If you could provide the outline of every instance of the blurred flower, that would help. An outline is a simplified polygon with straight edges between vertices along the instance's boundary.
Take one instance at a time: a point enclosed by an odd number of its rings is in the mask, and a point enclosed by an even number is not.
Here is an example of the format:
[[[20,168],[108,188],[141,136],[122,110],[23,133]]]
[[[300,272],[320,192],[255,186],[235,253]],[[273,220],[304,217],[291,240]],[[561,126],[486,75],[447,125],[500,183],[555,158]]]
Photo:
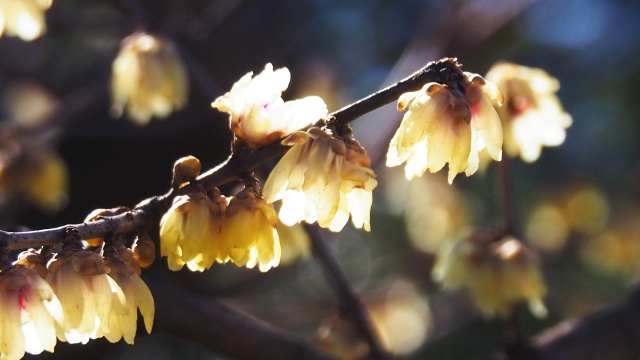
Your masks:
[[[9,84],[3,95],[2,100],[4,108],[7,113],[9,119],[25,127],[34,127],[42,124],[47,118],[58,106],[58,102],[55,97],[38,83],[31,81],[16,81]]]
[[[63,324],[64,320],[62,307],[50,285],[33,269],[18,265],[0,274],[0,307],[1,311],[0,334],[0,359],[21,359],[26,352],[33,354],[39,354],[45,350],[53,353],[56,342],[56,326]]]
[[[564,248],[569,238],[571,228],[561,207],[549,201],[544,201],[534,206],[527,218],[525,229],[526,238],[530,240],[535,247],[543,251],[555,252]]]
[[[574,231],[584,234],[594,234],[604,229],[609,221],[609,202],[605,193],[599,187],[592,185],[582,185],[571,190],[565,201],[565,207],[566,216]]]
[[[223,216],[227,205],[227,200],[217,190],[212,199],[203,194],[193,194],[175,197],[172,208],[162,217],[160,224],[160,238],[161,256],[167,256],[169,269],[176,271],[180,270],[186,264],[191,271],[203,271],[211,267],[216,260],[223,261],[226,256],[220,256],[221,236]]]
[[[67,170],[63,160],[51,149],[43,143],[25,141],[19,136],[15,136],[8,131],[0,136],[0,191],[12,195],[23,196],[33,204],[44,210],[52,212],[57,211],[65,205],[67,200]]]
[[[221,258],[232,260],[238,266],[244,266],[252,268],[258,265],[260,272],[266,272],[280,263],[281,251],[278,233],[275,229],[278,223],[277,215],[272,204],[267,203],[252,187],[247,187],[232,197],[227,207],[225,222],[223,229],[223,241],[220,247]]]
[[[463,90],[455,89],[436,83],[428,83],[421,90],[403,94],[398,101],[398,110],[402,111],[408,108],[399,127],[390,143],[387,155],[387,166],[398,166],[406,161],[405,174],[407,179],[419,177],[428,169],[433,173],[442,169],[446,163],[450,163],[448,178],[450,184],[458,173],[465,172],[467,176],[474,174],[478,168],[478,152],[486,148],[493,159],[500,162],[502,153],[502,127],[494,106],[502,105],[503,96],[496,86],[476,74],[466,73],[466,80]]]
[[[624,276],[636,279],[640,274],[640,209],[635,206],[620,206],[622,215],[616,217],[616,223],[601,232],[587,238],[585,243],[580,247],[580,256],[583,261],[595,268],[611,274]]]
[[[103,336],[110,331],[110,317],[115,314],[122,314],[125,310],[126,299],[122,291],[115,281],[107,275],[110,270],[105,264],[101,255],[88,251],[81,250],[77,251],[58,253],[48,264],[49,273],[46,279],[51,285],[61,303],[65,318],[64,324],[57,329],[57,337],[64,342],[85,344],[91,339],[95,339]]]
[[[290,74],[287,68],[273,70],[273,66],[269,62],[261,73],[252,79],[253,73],[249,72],[233,85],[231,91],[219,97],[212,103],[212,107],[230,114],[230,128],[238,138],[244,140],[251,148],[255,149],[273,141],[279,139],[305,127],[319,120],[327,114],[327,109],[323,100],[316,96],[310,96],[297,100],[284,102],[280,94],[289,86]]]
[[[500,63],[493,66],[486,75],[487,79],[495,83],[505,95],[506,105],[498,111],[504,127],[504,147],[508,155],[513,156],[519,155],[525,162],[532,162],[538,159],[543,146],[558,146],[564,142],[566,135],[566,130],[572,123],[572,117],[564,111],[560,102],[555,94],[559,88],[559,82],[542,69],[531,68],[510,63]]]
[[[147,333],[150,333],[153,325],[155,310],[154,300],[148,286],[144,283],[140,277],[140,269],[131,265],[129,260],[134,259],[130,249],[123,249],[128,259],[117,257],[106,257],[105,264],[111,269],[109,275],[118,285],[122,290],[125,299],[124,312],[112,312],[110,315],[109,330],[104,335],[107,340],[114,343],[123,338],[129,344],[133,344],[137,328],[138,308],[143,317]]]
[[[282,205],[279,215],[281,221],[287,225],[292,225],[303,220],[309,223],[317,222],[321,227],[328,228],[332,231],[340,231],[348,221],[350,214],[354,226],[370,232],[370,210],[372,203],[372,191],[377,185],[374,172],[370,169],[371,161],[367,153],[350,134],[341,139],[326,130],[314,127],[307,132],[297,132],[283,140],[283,144],[292,146],[275,167],[266,181],[263,192],[266,200],[270,203],[282,199]]]
[[[300,259],[305,259],[309,257],[311,250],[311,244],[309,236],[307,232],[301,224],[295,224],[291,226],[286,225],[280,221],[276,228],[280,242],[281,248],[281,258],[280,265],[289,265]]]
[[[474,297],[479,308],[487,315],[497,315],[508,317],[517,303],[523,301],[527,302],[532,313],[538,317],[545,317],[547,312],[542,300],[546,293],[546,289],[535,254],[520,241],[509,236],[496,240],[496,234],[488,232],[477,232],[467,238],[444,247],[434,267],[433,275],[436,280],[443,282],[444,286],[450,288],[465,288],[470,290]]]
[[[169,39],[142,32],[137,32],[122,40],[120,52],[113,63],[111,88],[112,96],[112,110],[115,116],[121,116],[126,108],[127,116],[140,125],[146,125],[154,115],[159,118],[165,118],[174,110],[180,109],[186,105],[188,88],[188,75],[185,67],[173,43]]]
[[[396,281],[385,291],[384,298],[372,303],[368,301],[367,306],[374,327],[379,335],[381,343],[386,350],[397,356],[406,356],[416,351],[424,342],[429,334],[431,323],[431,315],[427,301],[412,284],[405,281]]]
[[[52,0],[0,0],[0,35],[4,33],[10,36],[16,36],[25,41],[31,41],[41,36],[46,30],[45,16],[44,12],[52,6]]]
[[[369,350],[367,344],[362,337],[359,330],[355,326],[352,321],[346,320],[338,316],[334,315],[324,321],[321,326],[317,329],[314,340],[317,345],[324,350],[339,359],[344,360],[356,360],[364,358],[367,354]]]

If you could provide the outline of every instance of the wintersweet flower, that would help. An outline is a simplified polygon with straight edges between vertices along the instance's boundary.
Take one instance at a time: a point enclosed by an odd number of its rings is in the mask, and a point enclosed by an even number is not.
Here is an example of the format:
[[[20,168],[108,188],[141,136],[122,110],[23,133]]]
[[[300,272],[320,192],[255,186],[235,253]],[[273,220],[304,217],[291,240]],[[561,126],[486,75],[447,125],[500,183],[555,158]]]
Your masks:
[[[507,154],[514,157],[519,155],[525,162],[532,162],[538,159],[543,146],[560,146],[566,138],[566,130],[572,123],[572,117],[564,111],[556,93],[560,86],[558,80],[552,77],[542,69],[531,68],[511,63],[500,63],[493,66],[485,76],[492,81],[505,93],[506,105],[498,111],[503,123],[505,134],[504,144]]]
[[[238,266],[244,266],[252,268],[258,265],[260,272],[266,272],[280,263],[281,251],[278,234],[276,228],[278,223],[277,214],[272,205],[266,202],[254,189],[247,187],[234,196],[230,201],[226,211],[225,223],[223,227],[223,241],[219,252],[226,260],[230,260]]]
[[[44,12],[52,6],[52,0],[0,0],[0,35],[5,33],[10,36],[16,36],[25,41],[31,41],[41,36],[46,30],[45,16]]]
[[[470,290],[475,299],[478,306],[486,315],[498,315],[508,318],[517,302],[527,302],[531,311],[537,317],[545,317],[547,312],[542,299],[546,293],[546,287],[542,277],[538,262],[534,252],[517,239],[509,236],[496,240],[493,234],[477,233],[467,238],[443,247],[434,268],[434,278],[449,288],[464,288]]]
[[[0,358],[11,360],[22,358],[26,352],[33,354],[39,354],[44,351],[54,352],[54,348],[56,344],[56,327],[63,323],[64,319],[62,307],[50,285],[33,269],[18,265],[0,274],[0,310],[1,314],[0,329]]]
[[[115,116],[121,116],[126,109],[127,116],[140,125],[146,125],[152,117],[165,118],[174,110],[180,109],[187,104],[188,78],[186,68],[179,56],[174,44],[169,39],[142,32],[137,32],[122,40],[121,49],[113,63],[111,88],[112,96],[112,110]]]
[[[120,314],[124,312],[125,297],[121,289],[113,279],[107,275],[110,270],[105,264],[102,256],[94,252],[82,250],[57,254],[48,264],[49,273],[46,279],[51,285],[61,303],[65,318],[64,324],[57,329],[57,337],[64,342],[85,344],[91,339],[95,339],[103,336],[110,331],[110,317],[113,312]]]
[[[479,163],[478,152],[486,148],[493,160],[501,161],[503,135],[500,120],[494,107],[502,104],[503,96],[496,86],[478,75],[464,72],[466,79],[459,90],[437,83],[427,83],[421,90],[403,94],[398,100],[398,111],[407,110],[398,129],[390,143],[387,155],[387,166],[398,166],[406,161],[405,175],[408,180],[424,174],[427,169],[434,173],[442,169],[447,162],[449,166],[448,179],[450,184],[458,173],[465,172],[468,177],[476,172]]]
[[[168,256],[168,267],[174,271],[182,269],[185,264],[192,271],[203,271],[210,268],[216,260],[220,261],[225,260],[219,256],[219,249],[221,238],[221,228],[227,200],[217,192],[213,200],[204,194],[193,194],[175,197],[172,208],[162,217],[160,224],[160,238],[161,256]]]
[[[112,258],[106,258],[105,263],[111,270],[109,275],[118,285],[122,290],[126,301],[124,305],[124,313],[112,312],[110,317],[109,330],[104,335],[107,340],[114,343],[123,338],[129,344],[133,344],[137,328],[138,308],[143,317],[146,330],[150,334],[153,325],[155,310],[154,300],[148,287],[140,277],[140,268],[138,267],[131,250],[124,249],[125,255],[128,259]]]
[[[306,132],[297,132],[284,140],[283,144],[292,146],[275,167],[266,181],[263,192],[267,202],[282,201],[279,217],[283,223],[290,226],[303,220],[309,223],[317,222],[321,227],[328,228],[332,231],[339,231],[346,225],[350,214],[354,226],[370,232],[370,210],[372,203],[372,190],[377,186],[376,175],[369,167],[371,163],[369,156],[356,140],[349,135],[342,138],[335,136],[326,130],[315,127]]]
[[[232,86],[231,91],[219,97],[212,103],[212,107],[230,114],[230,128],[238,138],[244,140],[251,148],[255,149],[288,135],[317,121],[326,115],[328,111],[325,103],[320,97],[311,96],[296,100],[284,102],[280,94],[288,87],[290,79],[290,71],[286,68],[281,68],[274,71],[272,66],[269,62],[260,74],[254,77],[252,72],[248,73]]]

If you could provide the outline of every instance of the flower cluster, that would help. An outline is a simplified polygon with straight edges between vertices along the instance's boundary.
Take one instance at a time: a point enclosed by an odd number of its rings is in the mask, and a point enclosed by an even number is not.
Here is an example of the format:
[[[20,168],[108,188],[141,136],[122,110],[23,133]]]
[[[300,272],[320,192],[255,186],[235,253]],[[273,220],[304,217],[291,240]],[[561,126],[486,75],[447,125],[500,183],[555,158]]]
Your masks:
[[[152,117],[165,118],[174,110],[182,108],[187,103],[188,79],[186,69],[179,56],[174,44],[169,39],[142,32],[137,32],[124,39],[119,53],[113,63],[111,88],[112,94],[112,110],[115,116],[121,116],[125,109],[128,116],[138,124],[143,125],[147,124]]]
[[[407,110],[397,131],[391,141],[387,155],[387,166],[397,166],[406,162],[405,173],[407,180],[421,176],[427,169],[433,172],[440,171],[447,162],[449,166],[448,180],[450,184],[458,173],[465,172],[468,177],[476,172],[479,163],[478,152],[486,148],[493,160],[501,161],[503,135],[500,120],[494,106],[501,106],[504,97],[497,87],[477,74],[465,73],[465,80],[458,89],[446,84],[428,83],[421,90],[403,94],[398,101],[398,111]]]
[[[546,293],[546,289],[535,254],[520,241],[510,236],[496,239],[492,232],[478,232],[467,238],[444,247],[434,267],[434,278],[450,288],[462,288],[469,289],[474,297],[479,308],[487,315],[509,316],[517,303],[523,301],[527,302],[532,313],[538,317],[544,317],[547,312],[542,299]]]
[[[283,200],[279,215],[281,221],[287,225],[292,225],[304,220],[309,223],[317,222],[322,227],[335,231],[340,231],[348,221],[350,214],[354,226],[370,232],[370,210],[372,203],[372,190],[377,186],[376,175],[369,167],[371,163],[369,156],[356,140],[352,138],[350,133],[343,137],[336,136],[329,130],[315,127],[306,132],[297,132],[285,139],[282,144],[293,146],[283,157],[273,170],[266,182],[263,193],[268,202]]]
[[[486,77],[497,85],[505,95],[506,105],[497,110],[503,123],[505,135],[504,143],[507,154],[511,156],[520,156],[525,162],[533,162],[539,157],[543,146],[558,146],[564,142],[566,135],[566,130],[572,123],[572,117],[564,111],[560,102],[555,94],[559,88],[559,82],[542,69],[531,68],[510,63],[499,63],[490,69]]]
[[[238,138],[246,142],[251,148],[255,149],[307,126],[319,120],[327,114],[327,109],[325,103],[320,97],[311,96],[296,100],[284,102],[280,94],[288,87],[290,79],[290,71],[286,68],[281,68],[274,71],[272,64],[267,64],[260,74],[252,78],[253,72],[248,73],[232,86],[231,91],[218,98],[212,103],[212,107],[230,114],[230,128]]]
[[[130,250],[121,245],[118,251],[111,247],[111,255],[104,258],[101,254],[78,248],[74,250],[66,249],[52,257],[47,263],[47,257],[32,249],[23,252],[15,263],[6,267],[0,273],[0,307],[3,312],[0,330],[0,357],[4,359],[20,359],[25,353],[38,354],[45,350],[53,352],[57,340],[73,343],[86,343],[91,339],[104,337],[111,342],[116,342],[124,338],[127,343],[133,344],[137,328],[137,314],[139,309],[144,318],[147,332],[151,331],[155,310],[153,298],[147,286],[140,278],[140,269]]]

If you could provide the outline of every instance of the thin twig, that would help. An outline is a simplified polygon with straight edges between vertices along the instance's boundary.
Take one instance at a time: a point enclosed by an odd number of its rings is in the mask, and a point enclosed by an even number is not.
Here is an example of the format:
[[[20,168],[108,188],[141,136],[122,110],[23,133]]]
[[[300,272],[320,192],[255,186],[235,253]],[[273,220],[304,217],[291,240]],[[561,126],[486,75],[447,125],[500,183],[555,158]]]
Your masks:
[[[355,293],[346,275],[340,266],[317,225],[304,225],[310,237],[312,245],[312,253],[324,270],[328,278],[332,281],[332,285],[338,297],[341,301],[345,312],[351,315],[355,324],[368,344],[371,357],[379,360],[390,359],[389,354],[380,346],[380,342],[376,333],[372,326],[368,313],[360,300]]]
[[[502,211],[504,232],[508,235],[518,236],[516,220],[516,210],[513,197],[513,177],[511,159],[503,152],[503,157],[499,165],[499,186],[501,191]]]

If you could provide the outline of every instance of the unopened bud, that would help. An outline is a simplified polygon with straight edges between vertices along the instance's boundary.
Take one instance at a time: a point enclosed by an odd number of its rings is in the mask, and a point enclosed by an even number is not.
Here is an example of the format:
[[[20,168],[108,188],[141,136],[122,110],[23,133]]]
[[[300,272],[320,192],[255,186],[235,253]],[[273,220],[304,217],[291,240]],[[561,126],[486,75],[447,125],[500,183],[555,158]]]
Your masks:
[[[156,252],[155,245],[147,233],[143,231],[138,236],[132,248],[133,256],[137,261],[141,268],[146,268],[150,266],[154,261],[156,256]]]
[[[186,156],[176,161],[174,165],[173,176],[173,188],[180,188],[184,183],[189,182],[196,179],[196,177],[200,174],[201,168],[201,163],[196,157],[192,156]]]

